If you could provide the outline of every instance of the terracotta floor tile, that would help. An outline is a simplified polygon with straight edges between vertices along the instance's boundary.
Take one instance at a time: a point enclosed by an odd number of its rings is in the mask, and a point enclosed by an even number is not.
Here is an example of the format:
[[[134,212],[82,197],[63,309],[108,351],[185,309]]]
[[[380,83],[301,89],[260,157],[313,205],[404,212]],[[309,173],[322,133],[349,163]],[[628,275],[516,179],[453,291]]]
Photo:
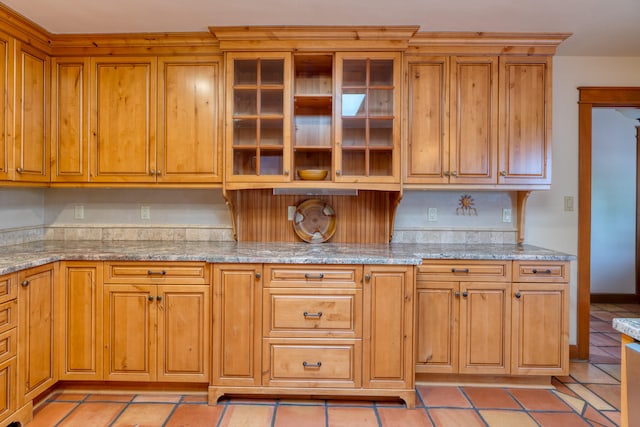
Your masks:
[[[215,426],[218,422],[224,408],[223,406],[210,406],[206,404],[179,404],[167,422],[164,426],[169,427],[204,427]]]
[[[49,400],[56,401],[60,401],[79,402],[84,400],[87,398],[87,394],[71,393],[58,393],[53,396],[49,397],[48,401]]]
[[[521,409],[517,402],[502,388],[482,387],[463,387],[463,391],[471,401],[476,408],[483,409]]]
[[[141,394],[134,397],[133,402],[138,403],[177,403],[181,401],[182,395],[166,394]]]
[[[567,386],[577,394],[584,400],[598,410],[610,410],[614,409],[614,408],[598,396],[581,384],[568,384]]]
[[[224,412],[222,420],[218,423],[218,427],[270,427],[272,424],[272,420],[274,412],[274,407],[269,405],[232,404],[227,406]]]
[[[620,381],[621,377],[621,365],[619,364],[596,364],[596,367],[602,370],[618,381]]]
[[[577,397],[579,397],[563,383],[559,381],[555,378],[552,379],[552,384],[557,392],[563,393],[570,396]]]
[[[205,393],[201,395],[184,395],[182,398],[181,403],[207,403],[208,401],[208,397]]]
[[[617,333],[605,333],[604,335],[620,343],[621,339],[621,333],[619,332],[615,332]]]
[[[94,401],[103,402],[128,402],[132,401],[135,396],[134,394],[93,394],[89,395],[85,401],[90,402],[96,402]]]
[[[610,321],[614,318],[619,316],[614,312],[600,311],[591,311],[591,317],[605,322]]]
[[[68,427],[105,426],[109,425],[113,420],[117,418],[118,414],[124,409],[125,404],[121,403],[112,403],[90,402],[78,406],[65,420],[58,425],[62,427]]]
[[[396,408],[382,408],[378,407],[378,413],[382,426],[387,427],[429,427],[433,426],[424,409],[420,408],[411,410]]]
[[[460,409],[438,408],[428,410],[435,424],[435,427],[485,427],[485,424],[476,412],[471,409]]]
[[[587,406],[582,416],[584,418],[592,422],[594,425],[598,426],[613,427],[617,426],[610,420],[590,406]]]
[[[590,384],[585,386],[608,403],[613,406],[620,411],[621,403],[621,387],[618,385],[596,384]]]
[[[34,417],[32,422],[27,424],[28,427],[49,427],[56,424],[71,412],[78,404],[70,402],[51,402],[40,407],[34,411]]]
[[[590,427],[589,423],[580,418],[580,416],[574,413],[554,413],[534,412],[529,414],[539,423],[541,427]]]
[[[590,363],[582,362],[572,362],[570,365],[570,373],[578,382],[585,383],[593,383],[616,384],[617,380],[613,378],[605,372],[599,369]]]
[[[616,411],[601,411],[601,415],[602,414],[612,421],[616,426],[620,426],[621,424],[621,413]]]
[[[316,405],[305,405],[301,406],[297,405],[280,405],[276,408],[274,427],[298,427],[302,426],[309,427],[325,427],[326,423],[325,407]]]
[[[378,421],[373,407],[369,408],[353,407],[329,407],[327,410],[327,425],[331,427],[351,427],[355,426],[362,427],[378,427]]]
[[[165,422],[173,410],[175,405],[171,404],[153,403],[140,403],[136,404],[130,404],[116,420],[113,424],[114,427],[123,426],[162,426]]]
[[[597,348],[617,358],[620,358],[621,354],[621,347],[620,345],[617,345],[613,346],[602,346]]]
[[[560,398],[578,413],[582,413],[586,404],[586,403],[583,399],[579,397],[572,391],[570,395],[559,392],[556,392],[557,396]]]
[[[605,346],[619,346],[620,342],[610,337],[604,333],[591,333],[590,336],[590,345],[598,347]]]
[[[522,427],[536,427],[539,425],[525,412],[519,411],[497,410],[481,410],[480,414],[484,420],[485,420],[489,427],[511,427],[515,426]]]
[[[470,403],[462,393],[458,387],[444,386],[421,386],[416,387],[425,405],[429,407],[447,407],[470,408],[472,407]]]
[[[590,323],[590,328],[592,331],[601,332],[617,332],[612,326],[612,322],[598,321],[593,321],[591,322]]]
[[[510,389],[509,391],[516,400],[527,410],[566,411],[571,411],[571,408],[564,403],[556,394],[549,390],[537,389]]]

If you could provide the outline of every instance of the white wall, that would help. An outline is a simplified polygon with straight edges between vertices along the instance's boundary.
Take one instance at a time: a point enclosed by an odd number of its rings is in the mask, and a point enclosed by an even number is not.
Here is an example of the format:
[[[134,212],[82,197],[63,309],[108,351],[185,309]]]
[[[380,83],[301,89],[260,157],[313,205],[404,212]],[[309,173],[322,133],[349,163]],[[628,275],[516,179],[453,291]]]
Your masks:
[[[45,212],[44,205],[44,189],[0,188],[0,230],[27,227],[42,226],[44,223]]]

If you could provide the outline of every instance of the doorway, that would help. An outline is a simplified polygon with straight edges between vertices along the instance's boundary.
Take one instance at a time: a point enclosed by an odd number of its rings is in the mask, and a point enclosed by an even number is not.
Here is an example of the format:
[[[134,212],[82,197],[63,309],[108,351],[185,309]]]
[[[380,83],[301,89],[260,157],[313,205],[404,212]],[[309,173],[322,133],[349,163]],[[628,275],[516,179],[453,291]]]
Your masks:
[[[591,183],[592,175],[592,108],[608,107],[613,108],[625,107],[640,108],[640,87],[579,87],[579,178],[578,201],[578,257],[577,266],[578,276],[577,315],[577,338],[576,345],[571,347],[571,358],[589,359],[589,335],[591,263],[591,201],[592,187]]]

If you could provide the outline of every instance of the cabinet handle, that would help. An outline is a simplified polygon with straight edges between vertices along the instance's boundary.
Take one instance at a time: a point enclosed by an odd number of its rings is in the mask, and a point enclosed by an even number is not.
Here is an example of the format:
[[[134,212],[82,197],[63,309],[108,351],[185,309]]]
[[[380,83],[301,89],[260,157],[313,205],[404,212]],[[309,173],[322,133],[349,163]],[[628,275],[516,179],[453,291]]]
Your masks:
[[[156,172],[156,176],[160,176],[162,173],[162,172],[159,168]]]
[[[306,310],[303,314],[305,318],[309,317],[310,318],[321,318],[323,314],[322,312],[312,313],[306,312]]]
[[[148,300],[152,302],[153,300],[154,302],[154,296],[150,295],[148,296]]]
[[[460,292],[459,291],[455,291],[454,294],[455,297],[459,297],[460,296]]]
[[[303,365],[304,368],[320,368],[322,364],[321,363],[320,361],[314,364],[303,361],[302,365]]]
[[[453,273],[469,273],[469,268],[460,269],[454,268],[452,268],[451,271]]]
[[[366,274],[364,277],[365,281],[369,282],[371,279],[371,274]]]
[[[507,175],[506,171],[503,170],[499,172],[499,175],[505,177]]]
[[[468,293],[469,292],[465,291],[462,293],[462,296],[466,298],[467,296],[468,298]]]
[[[156,298],[157,301],[162,301],[162,296],[160,295],[159,294]]]
[[[26,287],[30,284],[29,280],[24,280],[21,284],[22,287]]]
[[[153,176],[154,174],[155,176],[155,171],[156,170],[152,169],[149,171],[149,175]]]
[[[458,174],[457,171],[452,171],[451,174],[451,176],[456,177],[457,177]]]
[[[19,173],[22,173],[23,172],[23,168],[19,167],[15,170]]]
[[[448,177],[450,176],[450,172],[449,171],[445,171],[443,174],[444,174],[444,176]]]
[[[521,293],[519,292],[518,291],[515,295],[516,298],[519,299],[521,298]]]
[[[317,274],[305,273],[305,279],[322,279],[324,278],[324,274],[322,273]]]
[[[289,170],[284,170],[283,174],[286,176],[290,175],[289,174]]]
[[[336,175],[339,176],[341,175],[341,170],[339,169],[337,170],[336,171]]]
[[[261,277],[261,274],[257,272],[255,274],[255,278],[258,279],[262,278]]]
[[[532,272],[534,274],[550,274],[553,272],[550,269],[542,270],[533,269]]]
[[[166,271],[164,270],[158,271],[148,270],[147,274],[150,275],[162,275],[162,276],[166,275]]]

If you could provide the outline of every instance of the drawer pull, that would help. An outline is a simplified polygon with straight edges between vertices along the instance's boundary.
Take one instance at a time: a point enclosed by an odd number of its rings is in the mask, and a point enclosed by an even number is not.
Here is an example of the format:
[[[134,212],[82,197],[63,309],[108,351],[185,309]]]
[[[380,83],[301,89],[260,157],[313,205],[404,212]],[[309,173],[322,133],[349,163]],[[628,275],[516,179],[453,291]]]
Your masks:
[[[462,296],[466,298],[467,296],[468,298],[468,293],[469,292],[465,291],[462,293]]]
[[[152,302],[153,300],[154,302],[154,296],[149,295],[148,298],[148,300]]]
[[[166,271],[164,270],[158,271],[148,270],[147,274],[150,275],[162,275],[162,276],[166,275]]]
[[[303,314],[305,318],[321,318],[323,314],[322,312],[312,313],[306,312],[306,310]]]
[[[521,293],[520,292],[516,292],[518,293],[515,293],[515,297],[518,299],[522,298],[521,297]]]
[[[452,268],[451,271],[453,273],[469,273],[469,268],[460,269],[454,268]]]
[[[460,296],[460,292],[459,291],[455,291],[454,294],[455,297],[459,297]]]
[[[317,274],[305,273],[305,279],[322,279],[324,278],[324,274],[322,273]]]
[[[321,363],[320,361],[314,364],[303,361],[302,365],[303,365],[304,368],[320,368],[322,364]]]
[[[542,270],[534,269],[532,271],[533,274],[550,274],[552,273],[551,269]]]
[[[28,280],[24,280],[21,284],[22,287],[26,287],[28,286],[30,282]]]

